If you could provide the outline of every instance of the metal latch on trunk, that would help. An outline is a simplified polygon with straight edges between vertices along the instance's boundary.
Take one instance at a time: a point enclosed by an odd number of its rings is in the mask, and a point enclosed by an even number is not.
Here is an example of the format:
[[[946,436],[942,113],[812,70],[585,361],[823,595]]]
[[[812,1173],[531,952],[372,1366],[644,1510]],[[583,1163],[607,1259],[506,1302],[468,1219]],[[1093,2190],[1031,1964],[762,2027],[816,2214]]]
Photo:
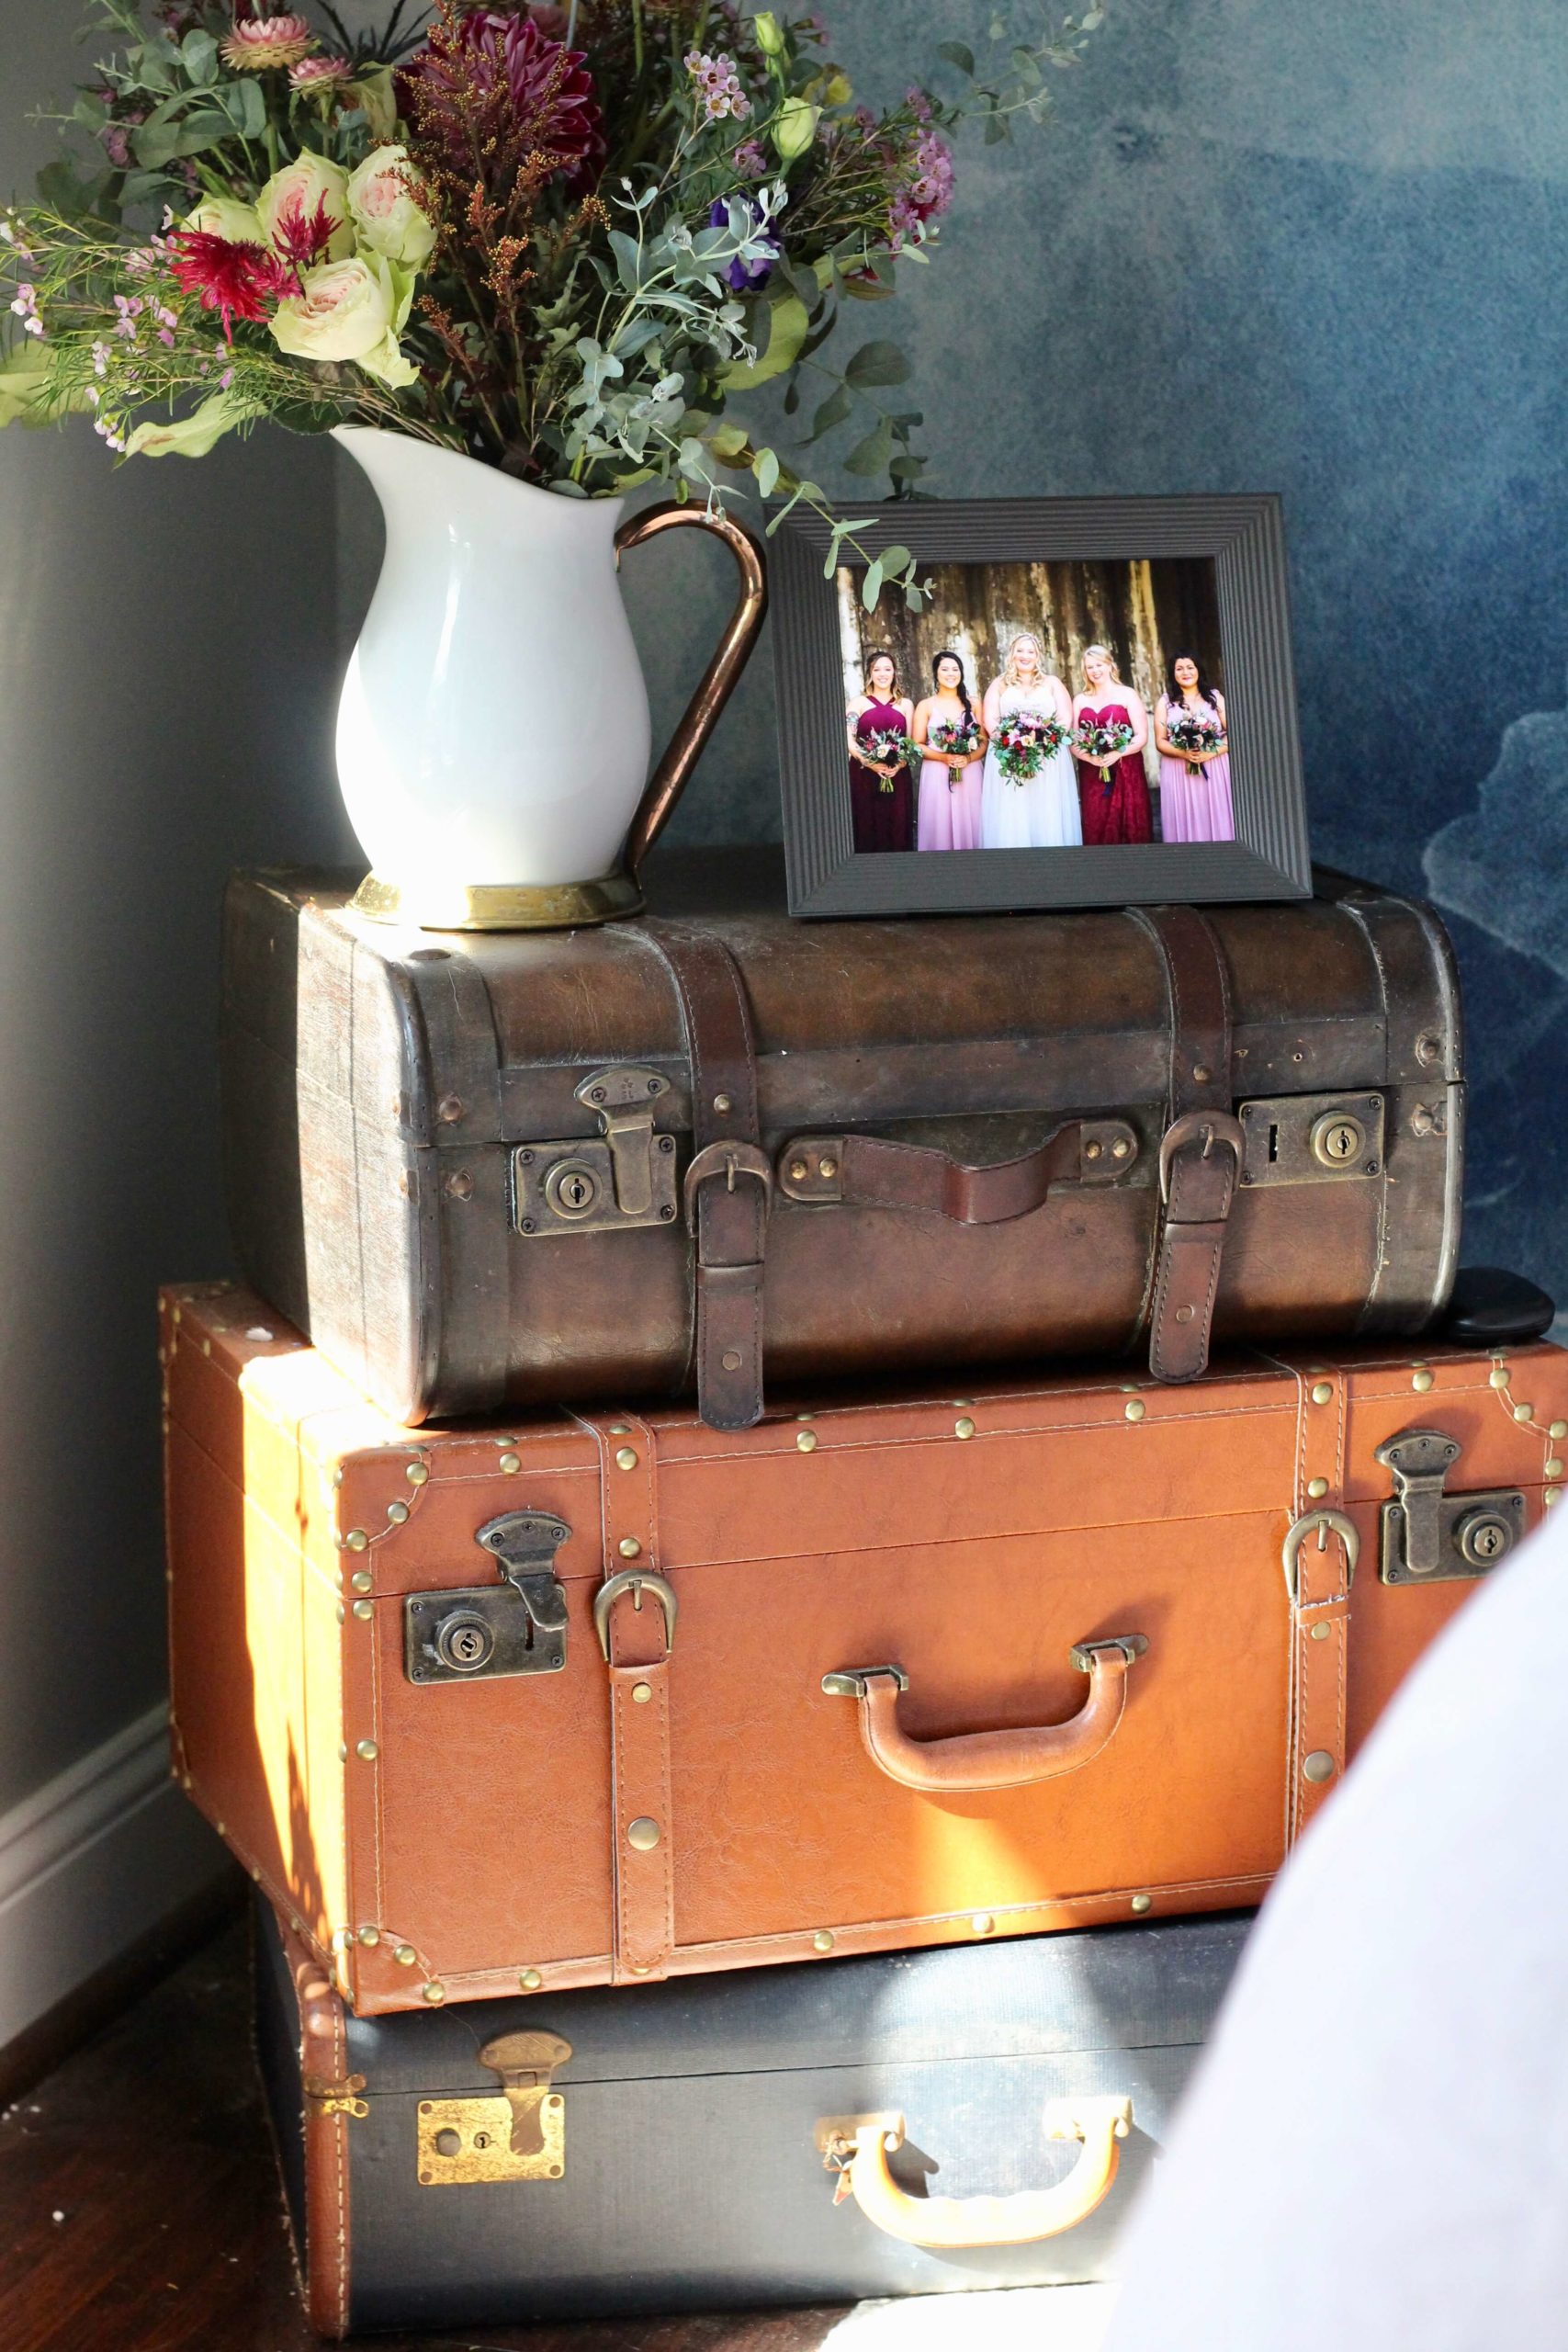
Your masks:
[[[1414,1428],[1375,1448],[1376,1459],[1392,1471],[1396,1498],[1382,1505],[1382,1581],[1389,1585],[1478,1577],[1493,1568],[1525,1534],[1525,1497],[1519,1489],[1449,1494],[1445,1478],[1463,1450],[1459,1441],[1437,1430]]]
[[[566,1666],[567,1609],[565,1590],[555,1573],[555,1555],[571,1531],[552,1514],[520,1510],[493,1519],[477,1532],[475,1540],[500,1560],[500,1585],[412,1594],[404,1602],[405,1668],[412,1682],[436,1683],[558,1672]]]
[[[1383,1173],[1385,1110],[1382,1093],[1266,1097],[1243,1102],[1239,1108],[1243,1144],[1240,1181],[1247,1187],[1367,1180]]]
[[[554,2032],[524,2030],[496,2036],[479,2049],[479,2062],[501,2078],[503,2095],[421,2101],[418,2120],[418,2167],[421,2185],[460,2185],[488,2182],[560,2179],[565,2171],[565,2098],[552,2088],[553,2075],[571,2058],[573,2046]]]
[[[670,1090],[670,1081],[653,1069],[634,1066],[592,1071],[575,1089],[576,1099],[599,1117],[604,1140],[568,1139],[521,1145],[513,1150],[513,1220],[516,1230],[525,1237],[640,1228],[676,1221],[675,1136],[653,1132],[654,1106]]]

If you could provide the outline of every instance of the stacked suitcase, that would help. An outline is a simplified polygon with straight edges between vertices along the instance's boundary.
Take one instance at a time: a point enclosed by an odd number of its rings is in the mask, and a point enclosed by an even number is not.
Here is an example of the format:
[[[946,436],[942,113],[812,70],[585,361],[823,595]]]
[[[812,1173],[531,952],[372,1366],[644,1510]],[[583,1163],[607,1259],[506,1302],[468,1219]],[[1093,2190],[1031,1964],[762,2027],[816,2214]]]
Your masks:
[[[231,1210],[252,1290],[186,1286],[164,1297],[175,1767],[258,1883],[260,2044],[320,2331],[804,2301],[1097,2277],[1236,1959],[1244,1921],[1413,1660],[1553,1498],[1568,1423],[1568,1361],[1505,1293],[1451,1312],[1463,1123],[1458,1010],[1446,942],[1424,909],[1344,884],[1299,907],[800,927],[720,873],[721,912],[671,889],[654,922],[568,934],[439,939],[363,922],[325,882],[250,876],[231,894],[224,1016]]]

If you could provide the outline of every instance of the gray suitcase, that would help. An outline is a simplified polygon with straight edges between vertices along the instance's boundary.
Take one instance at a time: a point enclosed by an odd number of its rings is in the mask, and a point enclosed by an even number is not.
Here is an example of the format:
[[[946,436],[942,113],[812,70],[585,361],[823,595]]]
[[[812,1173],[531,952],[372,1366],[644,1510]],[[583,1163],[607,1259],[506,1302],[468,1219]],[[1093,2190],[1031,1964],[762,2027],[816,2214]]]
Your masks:
[[[795,2304],[1101,2279],[1113,2274],[1116,2241],[1233,1973],[1250,1919],[1225,1916],[355,2018],[327,1983],[319,1963],[257,1904],[258,2046],[314,2326],[332,2339],[352,2332]]]

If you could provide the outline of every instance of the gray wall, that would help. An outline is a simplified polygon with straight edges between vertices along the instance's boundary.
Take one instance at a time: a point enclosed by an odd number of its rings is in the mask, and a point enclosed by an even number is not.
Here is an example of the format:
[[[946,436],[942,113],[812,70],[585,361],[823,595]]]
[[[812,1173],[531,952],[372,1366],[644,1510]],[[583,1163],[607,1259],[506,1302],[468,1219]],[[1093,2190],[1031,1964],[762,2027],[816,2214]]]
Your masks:
[[[155,1702],[164,1679],[155,1284],[221,1272],[226,1262],[215,1140],[216,918],[224,873],[239,859],[347,853],[351,843],[327,786],[335,643],[330,452],[274,435],[203,462],[115,465],[80,421],[62,435],[0,434],[0,1814]],[[74,6],[0,0],[0,192],[26,193],[53,139],[24,115],[82,71]]]

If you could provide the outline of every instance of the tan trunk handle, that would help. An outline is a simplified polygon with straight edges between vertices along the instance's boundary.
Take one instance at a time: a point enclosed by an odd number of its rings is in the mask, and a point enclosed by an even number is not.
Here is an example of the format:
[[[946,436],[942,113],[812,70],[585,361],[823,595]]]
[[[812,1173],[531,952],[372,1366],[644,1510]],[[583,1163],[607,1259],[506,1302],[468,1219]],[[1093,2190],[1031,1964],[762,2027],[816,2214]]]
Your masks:
[[[672,501],[650,507],[623,525],[615,537],[616,555],[673,526],[693,526],[707,529],[728,544],[742,576],[742,594],[721,640],[639,802],[629,830],[625,853],[625,866],[634,877],[669,818],[750,655],[767,610],[768,597],[763,555],[757,540],[728,515]]]
[[[858,1701],[863,1744],[874,1763],[890,1778],[907,1787],[931,1793],[964,1792],[1029,1785],[1071,1771],[1102,1753],[1118,1728],[1125,1708],[1127,1670],[1148,1645],[1145,1635],[1130,1634],[1075,1645],[1070,1654],[1074,1666],[1089,1676],[1089,1690],[1082,1710],[1063,1724],[1027,1729],[971,1734],[929,1742],[912,1740],[897,1723],[897,1703],[909,1680],[900,1667],[889,1665],[847,1670],[824,1676],[822,1687],[828,1695],[851,1696]]]
[[[1133,2125],[1132,2099],[1126,2096],[1050,2101],[1043,2115],[1047,2138],[1079,2140],[1081,2153],[1070,2174],[1052,2188],[1004,2197],[914,2199],[893,2180],[887,2156],[905,2138],[903,2117],[826,2118],[816,2133],[828,2165],[840,2173],[839,2197],[850,2192],[867,2219],[888,2235],[913,2245],[946,2249],[1025,2245],[1063,2233],[1083,2222],[1104,2200],[1117,2176],[1121,2144]]]

